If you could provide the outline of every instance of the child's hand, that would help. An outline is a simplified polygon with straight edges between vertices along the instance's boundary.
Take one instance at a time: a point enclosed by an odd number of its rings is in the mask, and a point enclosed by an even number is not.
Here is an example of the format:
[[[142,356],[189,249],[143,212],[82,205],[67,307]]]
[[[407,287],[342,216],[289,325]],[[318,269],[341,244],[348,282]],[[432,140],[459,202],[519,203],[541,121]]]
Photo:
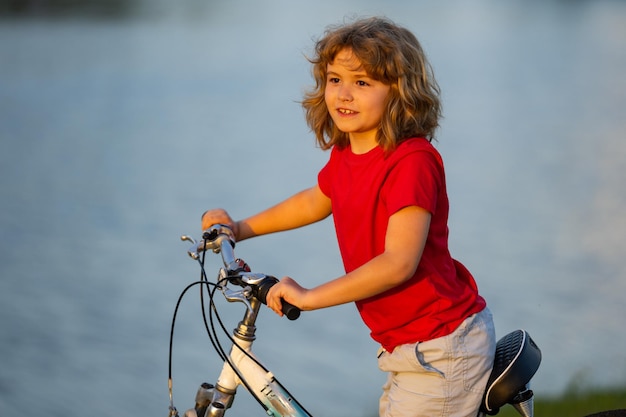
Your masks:
[[[238,225],[230,216],[224,209],[218,209],[211,209],[206,211],[202,216],[202,230],[205,230],[216,224],[222,224],[230,227],[232,230],[236,238],[238,238],[239,232]]]
[[[267,294],[266,301],[267,306],[269,307],[280,316],[283,317],[282,306],[282,301],[284,300],[297,307],[302,310],[302,301],[308,290],[300,286],[296,281],[289,277],[285,277],[272,287]]]

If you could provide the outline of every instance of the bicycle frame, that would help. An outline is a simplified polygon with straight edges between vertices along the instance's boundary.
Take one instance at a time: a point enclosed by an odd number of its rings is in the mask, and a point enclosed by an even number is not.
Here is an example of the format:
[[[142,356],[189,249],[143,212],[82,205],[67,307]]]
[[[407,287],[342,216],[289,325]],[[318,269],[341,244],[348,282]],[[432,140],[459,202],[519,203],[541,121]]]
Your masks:
[[[233,332],[236,343],[232,345],[229,356],[223,367],[215,386],[204,384],[200,387],[196,397],[196,407],[186,412],[184,417],[197,417],[197,411],[206,410],[204,416],[209,417],[221,417],[232,404],[238,387],[245,381],[248,389],[264,406],[268,415],[278,417],[311,417],[290,395],[278,382],[272,373],[266,370],[252,352],[252,345],[255,338],[255,322],[261,303],[256,298],[252,298],[250,303],[251,307]]]

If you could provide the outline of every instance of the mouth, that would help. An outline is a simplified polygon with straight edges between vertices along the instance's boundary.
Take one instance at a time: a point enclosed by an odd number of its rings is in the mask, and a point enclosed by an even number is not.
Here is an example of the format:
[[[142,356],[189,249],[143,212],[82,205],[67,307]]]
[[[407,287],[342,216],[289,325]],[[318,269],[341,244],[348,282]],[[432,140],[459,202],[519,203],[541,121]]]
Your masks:
[[[337,111],[341,114],[346,115],[350,115],[355,114],[358,112],[348,109],[342,108],[338,108]]]

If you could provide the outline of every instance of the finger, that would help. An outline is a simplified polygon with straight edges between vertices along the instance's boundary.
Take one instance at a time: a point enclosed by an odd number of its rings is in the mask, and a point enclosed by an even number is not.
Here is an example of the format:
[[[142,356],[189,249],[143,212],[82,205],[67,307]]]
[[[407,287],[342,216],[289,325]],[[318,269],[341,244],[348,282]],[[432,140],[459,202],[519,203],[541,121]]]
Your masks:
[[[281,294],[278,287],[281,284],[277,284],[270,289],[267,295],[267,305],[276,313],[280,316],[283,317],[282,308],[282,301]]]
[[[202,226],[203,230],[208,228],[215,224],[221,223],[225,223],[230,225],[231,221],[230,217],[225,210],[221,209],[210,209],[203,213],[202,218]]]

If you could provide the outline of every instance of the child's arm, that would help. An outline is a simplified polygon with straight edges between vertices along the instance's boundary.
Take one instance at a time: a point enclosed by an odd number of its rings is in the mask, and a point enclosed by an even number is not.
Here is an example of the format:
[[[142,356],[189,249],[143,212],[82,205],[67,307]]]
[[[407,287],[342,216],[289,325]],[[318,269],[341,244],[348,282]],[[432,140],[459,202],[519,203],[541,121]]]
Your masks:
[[[331,201],[316,185],[292,196],[272,207],[245,219],[236,222],[231,219],[227,212],[221,209],[209,210],[202,215],[202,229],[204,230],[217,223],[227,224],[233,228],[237,242],[251,237],[298,228],[321,220],[331,215]]]
[[[269,307],[280,314],[281,298],[304,310],[312,310],[351,302],[376,295],[401,284],[413,276],[417,268],[427,239],[431,216],[430,212],[415,206],[404,208],[390,217],[385,242],[385,251],[359,268],[343,276],[312,289],[305,289],[287,276],[271,289],[267,298]]]

